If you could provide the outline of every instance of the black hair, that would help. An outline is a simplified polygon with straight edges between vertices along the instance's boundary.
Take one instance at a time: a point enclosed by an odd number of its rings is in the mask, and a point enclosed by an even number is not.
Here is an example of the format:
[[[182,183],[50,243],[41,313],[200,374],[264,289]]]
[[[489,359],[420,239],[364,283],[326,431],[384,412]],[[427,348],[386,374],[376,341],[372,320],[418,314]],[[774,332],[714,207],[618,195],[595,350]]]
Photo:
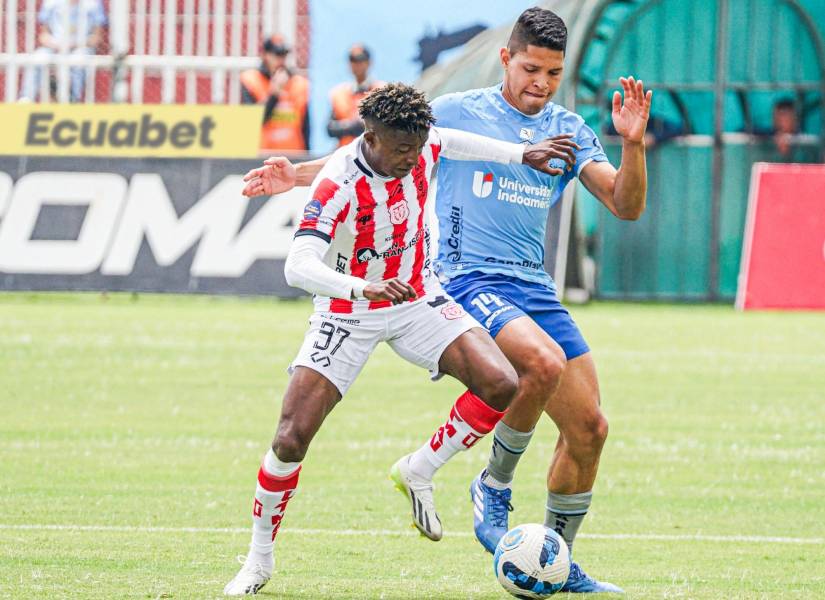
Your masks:
[[[413,87],[397,82],[387,84],[376,89],[369,93],[359,104],[359,113],[362,119],[369,123],[377,123],[389,128],[414,133],[424,130],[428,130],[435,120],[430,107],[423,93]]]
[[[785,97],[776,101],[773,106],[774,110],[778,109],[791,110],[796,111],[796,105],[793,99]]]
[[[511,55],[524,50],[527,45],[531,45],[565,52],[567,40],[567,29],[563,20],[552,11],[534,7],[526,10],[520,15],[511,33],[507,46]]]

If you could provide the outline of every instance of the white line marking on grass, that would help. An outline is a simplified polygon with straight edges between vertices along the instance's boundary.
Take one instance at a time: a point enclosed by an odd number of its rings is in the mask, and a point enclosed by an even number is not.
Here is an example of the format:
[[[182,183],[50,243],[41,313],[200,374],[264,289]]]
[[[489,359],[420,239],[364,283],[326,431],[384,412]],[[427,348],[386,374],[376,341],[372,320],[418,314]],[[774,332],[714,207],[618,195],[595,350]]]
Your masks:
[[[577,536],[587,539],[660,541],[703,541],[736,543],[741,542],[821,545],[825,544],[825,538],[809,538],[733,535],[679,534],[614,534],[584,533]],[[136,533],[227,533],[234,534],[249,533],[251,528],[187,527],[144,526],[87,525],[43,524],[0,524],[0,530],[121,532]],[[340,530],[305,528],[283,528],[284,533],[302,535],[357,536],[418,536],[418,532],[411,530],[356,530],[350,529]],[[468,532],[446,532],[445,536],[466,538],[474,535]]]

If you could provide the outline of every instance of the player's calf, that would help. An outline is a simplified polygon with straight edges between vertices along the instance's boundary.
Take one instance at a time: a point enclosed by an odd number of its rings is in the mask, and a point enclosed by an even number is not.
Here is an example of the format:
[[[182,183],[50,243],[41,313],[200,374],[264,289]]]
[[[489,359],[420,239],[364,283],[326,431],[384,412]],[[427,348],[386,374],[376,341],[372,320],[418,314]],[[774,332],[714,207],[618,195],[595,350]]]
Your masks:
[[[400,459],[393,467],[391,476],[397,487],[411,503],[414,525],[426,536],[435,541],[441,539],[441,522],[434,508],[432,479],[438,469],[457,453],[468,449],[488,433],[503,416],[503,412],[495,410],[468,390],[460,396],[452,408],[448,419],[433,435],[430,441],[413,453]]]
[[[285,513],[287,505],[296,492],[300,470],[300,463],[281,461],[270,448],[265,457],[259,470],[252,512],[253,526],[249,552],[239,572],[224,588],[224,595],[243,595],[256,594],[270,579],[274,565],[273,551],[276,537]]]

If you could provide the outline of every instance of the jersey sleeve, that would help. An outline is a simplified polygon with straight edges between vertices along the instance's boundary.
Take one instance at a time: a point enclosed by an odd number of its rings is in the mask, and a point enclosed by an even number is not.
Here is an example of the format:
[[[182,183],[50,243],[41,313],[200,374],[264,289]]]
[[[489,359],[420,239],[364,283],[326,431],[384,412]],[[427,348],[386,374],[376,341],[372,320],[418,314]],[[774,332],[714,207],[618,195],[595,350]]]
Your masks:
[[[314,237],[304,236],[293,241],[285,263],[284,272],[288,284],[313,294],[342,299],[363,298],[363,291],[368,282],[363,279],[337,272],[324,263],[323,259],[330,245],[325,241]]]
[[[302,219],[296,232],[295,237],[306,235],[312,235],[320,238],[330,243],[334,237],[337,226],[346,219],[350,204],[339,184],[328,178],[319,176],[310,188],[309,201],[305,206]]]
[[[581,148],[576,151],[576,162],[575,169],[577,177],[580,173],[582,168],[592,161],[599,162],[607,162],[608,159],[596,134],[587,124],[582,121],[581,125],[577,131],[574,139]]]
[[[437,137],[440,141],[440,154],[448,159],[468,161],[477,161],[482,160],[506,164],[521,164],[524,152],[524,145],[502,141],[457,129],[432,127],[430,135],[430,141]]]
[[[575,151],[575,156],[576,160],[574,170],[565,172],[561,179],[562,189],[575,177],[578,177],[585,166],[591,162],[607,162],[608,159],[595,132],[579,117],[579,121],[574,131],[574,140],[581,148]]]

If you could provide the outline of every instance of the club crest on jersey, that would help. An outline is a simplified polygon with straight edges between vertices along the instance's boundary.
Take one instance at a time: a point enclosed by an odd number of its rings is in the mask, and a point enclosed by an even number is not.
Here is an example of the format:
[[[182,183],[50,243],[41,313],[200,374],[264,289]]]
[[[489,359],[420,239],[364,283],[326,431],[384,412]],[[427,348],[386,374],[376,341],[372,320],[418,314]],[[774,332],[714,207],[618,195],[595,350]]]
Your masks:
[[[407,219],[410,213],[408,204],[406,200],[397,202],[389,207],[389,213],[391,224],[398,225],[404,223]]]
[[[445,306],[441,310],[441,314],[448,320],[454,320],[462,318],[466,314],[463,308],[455,302],[451,302],[451,303]]]
[[[534,131],[533,129],[522,127],[519,132],[519,138],[524,141],[532,142],[534,135]]]
[[[472,186],[472,190],[475,196],[482,198],[486,198],[492,193],[493,181],[493,173],[491,172],[475,171]]]

